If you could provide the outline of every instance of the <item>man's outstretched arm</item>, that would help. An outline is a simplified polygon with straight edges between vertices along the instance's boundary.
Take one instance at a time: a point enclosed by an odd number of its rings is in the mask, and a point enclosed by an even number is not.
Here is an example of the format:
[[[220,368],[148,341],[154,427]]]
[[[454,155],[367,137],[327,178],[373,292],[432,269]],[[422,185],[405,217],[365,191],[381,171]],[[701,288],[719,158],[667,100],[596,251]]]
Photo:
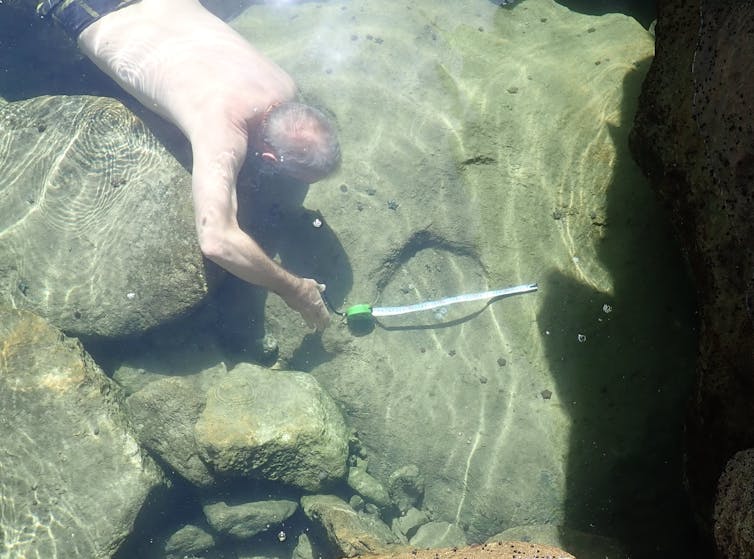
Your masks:
[[[330,318],[321,296],[324,286],[311,279],[298,277],[290,273],[271,259],[254,240],[239,227],[237,220],[236,178],[246,153],[246,136],[239,131],[234,139],[212,145],[208,142],[192,142],[194,161],[192,175],[192,184],[196,224],[200,247],[205,257],[247,282],[264,287],[280,295],[289,306],[301,314],[307,324],[320,330],[326,328]],[[221,144],[224,148],[218,149]]]

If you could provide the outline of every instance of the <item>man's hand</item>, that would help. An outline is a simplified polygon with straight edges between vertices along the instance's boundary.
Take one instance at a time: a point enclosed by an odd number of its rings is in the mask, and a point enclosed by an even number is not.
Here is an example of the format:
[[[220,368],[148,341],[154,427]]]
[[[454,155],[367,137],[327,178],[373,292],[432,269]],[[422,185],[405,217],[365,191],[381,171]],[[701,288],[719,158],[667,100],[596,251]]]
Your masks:
[[[307,325],[311,328],[315,328],[319,331],[324,330],[328,325],[330,321],[330,315],[322,297],[321,293],[325,291],[326,286],[308,278],[299,278],[296,288],[289,294],[282,296],[287,305],[301,314]]]

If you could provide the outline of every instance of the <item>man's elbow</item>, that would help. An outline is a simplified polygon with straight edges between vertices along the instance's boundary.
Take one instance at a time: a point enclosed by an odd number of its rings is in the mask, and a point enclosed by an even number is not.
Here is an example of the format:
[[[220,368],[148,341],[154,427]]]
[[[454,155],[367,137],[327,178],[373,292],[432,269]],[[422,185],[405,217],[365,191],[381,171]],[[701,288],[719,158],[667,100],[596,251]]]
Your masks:
[[[227,235],[225,235],[219,230],[215,228],[205,228],[200,229],[198,237],[200,249],[204,257],[214,262],[219,264],[227,260],[227,256],[229,251],[227,240]]]

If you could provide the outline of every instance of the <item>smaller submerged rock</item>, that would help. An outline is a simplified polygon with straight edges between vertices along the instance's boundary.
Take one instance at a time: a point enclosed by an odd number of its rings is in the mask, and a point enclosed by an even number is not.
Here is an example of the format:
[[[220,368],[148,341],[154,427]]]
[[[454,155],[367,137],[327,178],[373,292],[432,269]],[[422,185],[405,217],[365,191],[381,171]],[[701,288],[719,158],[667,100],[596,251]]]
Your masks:
[[[225,477],[249,477],[283,482],[310,491],[316,491],[345,477],[349,432],[337,405],[312,376],[304,373],[272,371],[242,362],[210,388],[207,394],[206,405],[195,426],[195,434],[202,460],[218,475]]]
[[[388,490],[393,501],[401,512],[405,512],[413,507],[418,507],[423,499],[425,483],[417,465],[409,464],[394,471],[390,476],[388,482]]]
[[[215,541],[213,536],[201,527],[193,525],[185,525],[171,535],[165,543],[164,550],[166,554],[178,556],[182,557],[200,554],[215,546]]]
[[[334,495],[313,495],[302,497],[301,506],[309,520],[317,524],[323,529],[330,544],[334,546],[343,556],[350,557],[360,555],[383,554],[388,553],[396,547],[400,542],[399,538],[381,521],[375,516],[355,511],[344,501]]]
[[[724,556],[733,559],[750,557],[754,546],[754,477],[754,449],[749,449],[737,453],[729,460],[719,481],[714,513],[714,535],[717,546]]]
[[[347,482],[350,487],[365,499],[381,508],[391,506],[390,497],[387,491],[380,482],[368,473],[365,468],[355,466],[349,468]]]
[[[301,533],[298,537],[296,545],[292,553],[292,559],[315,559],[315,553],[309,538],[305,533]]]
[[[196,375],[182,376],[165,376],[161,377],[145,371],[139,376],[158,378],[146,384],[127,399],[127,408],[132,421],[135,425],[140,442],[182,476],[196,486],[205,487],[213,485],[215,481],[214,472],[199,458],[199,450],[194,433],[194,427],[205,405],[207,386],[228,373],[223,364],[219,364]]]
[[[230,505],[225,502],[221,501],[205,505],[203,508],[206,519],[212,528],[221,534],[238,539],[248,539],[281,523],[294,514],[299,505],[295,502],[283,500],[265,501],[245,503],[235,505]]]
[[[426,512],[420,510],[415,508],[410,508],[409,510],[394,520],[392,525],[393,531],[404,535],[405,537],[410,538],[414,536],[419,527],[429,522],[429,518]]]

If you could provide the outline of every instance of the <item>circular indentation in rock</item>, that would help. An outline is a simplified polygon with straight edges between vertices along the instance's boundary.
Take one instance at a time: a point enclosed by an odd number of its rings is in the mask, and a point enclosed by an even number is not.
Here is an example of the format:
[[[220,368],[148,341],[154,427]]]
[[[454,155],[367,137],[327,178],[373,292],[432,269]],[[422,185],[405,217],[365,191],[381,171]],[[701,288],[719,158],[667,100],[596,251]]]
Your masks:
[[[408,254],[403,261],[393,265],[391,275],[384,284],[375,306],[384,307],[402,306],[441,299],[467,293],[473,293],[490,289],[483,267],[473,255],[461,253],[451,246],[439,246],[434,240],[434,245],[415,251],[404,251]],[[393,325],[413,324],[418,322],[430,324],[446,323],[461,318],[482,309],[486,301],[444,306],[440,308],[397,316],[384,317],[384,321],[389,321]]]
[[[241,407],[245,407],[253,404],[256,398],[256,393],[251,379],[234,379],[233,382],[222,382],[211,387],[208,391],[208,400],[213,401],[222,406]]]

